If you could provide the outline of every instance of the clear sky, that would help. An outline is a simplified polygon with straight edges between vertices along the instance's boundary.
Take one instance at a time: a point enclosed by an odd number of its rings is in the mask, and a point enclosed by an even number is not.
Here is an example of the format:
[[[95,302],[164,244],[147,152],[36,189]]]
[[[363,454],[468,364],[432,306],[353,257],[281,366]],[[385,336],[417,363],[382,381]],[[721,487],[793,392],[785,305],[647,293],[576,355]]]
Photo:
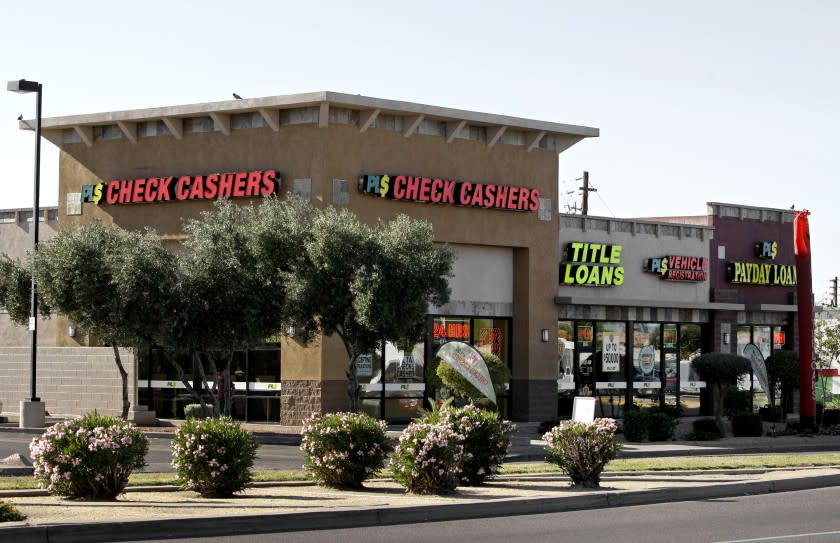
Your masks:
[[[656,1],[444,1],[404,2],[173,1],[113,2],[39,0],[4,3],[0,39],[0,72],[5,80],[27,78],[44,83],[43,116],[53,116],[225,100],[235,91],[245,98],[326,90],[597,127],[602,136],[578,144],[559,156],[561,190],[572,190],[585,169],[598,192],[591,198],[590,214],[623,217],[705,214],[708,201],[811,210],[813,285],[818,304],[827,295],[830,278],[840,274],[837,174],[840,140],[840,2],[830,0]],[[16,117],[34,118],[34,97],[4,92],[0,94],[0,208],[32,207],[33,133],[18,131]],[[57,204],[57,149],[45,140],[42,167],[42,205]]]

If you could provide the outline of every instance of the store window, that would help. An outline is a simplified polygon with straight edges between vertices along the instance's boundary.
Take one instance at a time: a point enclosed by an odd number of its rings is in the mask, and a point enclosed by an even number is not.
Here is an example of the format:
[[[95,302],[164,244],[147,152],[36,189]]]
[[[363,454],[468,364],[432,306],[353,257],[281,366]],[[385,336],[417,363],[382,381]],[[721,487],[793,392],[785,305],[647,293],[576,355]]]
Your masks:
[[[625,403],[627,377],[625,365],[627,350],[627,327],[625,322],[605,322],[597,323],[596,330],[595,352],[593,363],[596,374],[596,394],[599,399],[599,416],[617,418],[622,416]]]
[[[419,343],[412,345],[398,345],[387,341],[385,345],[384,358],[385,368],[383,381],[384,385],[384,418],[389,421],[408,421],[419,416],[423,406],[425,386],[424,381],[424,343]]]
[[[633,362],[632,375],[634,404],[648,406],[658,406],[662,372],[661,363],[660,334],[662,325],[654,323],[633,323]]]
[[[579,321],[576,327],[576,349],[578,356],[578,366],[576,379],[579,389],[579,394],[585,396],[590,396],[596,393],[596,376],[594,367],[595,345],[594,321]]]
[[[441,382],[436,373],[439,362],[436,358],[438,349],[444,344],[450,341],[460,341],[471,345],[483,355],[489,364],[495,363],[510,366],[510,318],[438,316],[432,319],[432,329],[429,365],[426,377],[427,388],[430,401],[442,401],[452,396],[452,392]],[[509,382],[494,382],[498,410],[507,416],[509,408]]]
[[[701,354],[701,324],[680,324],[679,329],[679,366],[678,371],[679,393],[679,402],[683,409],[683,416],[700,416],[700,397],[703,389],[706,385],[691,367],[691,361]]]
[[[280,351],[277,345],[269,345],[263,348],[244,351],[236,351],[231,355],[220,352],[213,352],[212,365],[206,355],[202,355],[201,360],[207,385],[211,390],[217,381],[219,371],[225,367],[230,357],[230,371],[233,376],[234,391],[232,396],[231,415],[235,419],[262,422],[280,422]],[[139,361],[137,383],[140,402],[151,407],[160,418],[184,418],[184,406],[197,402],[183,383],[175,364],[179,365],[192,386],[194,377],[192,357],[186,354],[168,354],[159,349],[151,349],[144,352]],[[205,400],[212,405],[213,399],[204,391]]]

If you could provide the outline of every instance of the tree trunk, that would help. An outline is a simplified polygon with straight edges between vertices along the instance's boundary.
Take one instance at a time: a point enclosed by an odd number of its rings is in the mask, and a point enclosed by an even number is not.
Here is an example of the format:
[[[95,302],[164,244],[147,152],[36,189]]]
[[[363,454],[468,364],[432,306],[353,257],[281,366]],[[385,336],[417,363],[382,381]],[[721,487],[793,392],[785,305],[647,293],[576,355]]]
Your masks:
[[[121,359],[118,346],[114,344],[112,347],[114,353],[115,361],[121,377],[122,385],[122,395],[123,403],[121,417],[123,420],[127,420],[130,407],[128,388],[128,374],[123,365]]]
[[[350,411],[353,413],[358,413],[359,405],[359,394],[360,388],[357,375],[357,361],[358,355],[352,353],[347,373],[348,381],[348,396],[350,403]]]

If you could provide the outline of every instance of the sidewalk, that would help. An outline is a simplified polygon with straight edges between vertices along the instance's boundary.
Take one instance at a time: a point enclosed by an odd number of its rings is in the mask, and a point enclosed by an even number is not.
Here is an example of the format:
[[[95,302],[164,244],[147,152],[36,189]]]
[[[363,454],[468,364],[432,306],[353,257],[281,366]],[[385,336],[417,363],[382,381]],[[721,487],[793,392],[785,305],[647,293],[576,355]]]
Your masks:
[[[121,541],[142,538],[202,537],[223,535],[354,527],[542,513],[714,498],[825,487],[840,484],[840,467],[691,472],[605,473],[600,490],[571,489],[568,478],[557,474],[501,477],[481,487],[460,487],[455,494],[444,496],[418,496],[407,494],[391,480],[370,481],[362,491],[337,491],[306,483],[257,484],[232,499],[205,499],[174,487],[132,488],[115,502],[68,501],[49,496],[43,491],[0,491],[0,499],[11,499],[28,518],[25,522],[0,524],[0,541],[30,542]],[[620,457],[688,456],[840,451],[840,436],[788,436],[772,438],[729,438],[708,442],[675,441],[654,443],[624,443]],[[520,424],[513,438],[507,461],[541,461],[544,457],[544,445],[534,425]],[[247,424],[261,443],[300,443],[299,428]],[[148,435],[169,436],[175,428],[147,428]],[[40,434],[43,430],[4,427],[1,432]],[[396,439],[402,427],[391,427],[388,434]]]
[[[840,468],[815,469],[632,475],[628,474],[610,474],[603,477],[601,490],[572,489],[566,477],[555,475],[502,477],[480,487],[460,487],[455,494],[444,496],[418,496],[406,493],[394,482],[381,480],[369,482],[363,491],[338,491],[303,483],[258,485],[231,499],[204,499],[194,493],[166,488],[132,489],[115,502],[68,501],[24,491],[0,492],[0,499],[8,499],[14,494],[13,502],[28,517],[27,521],[0,524],[0,540],[18,543],[39,542],[85,542],[184,537],[211,537],[224,535],[330,529],[544,513],[704,499],[818,488],[840,484]]]

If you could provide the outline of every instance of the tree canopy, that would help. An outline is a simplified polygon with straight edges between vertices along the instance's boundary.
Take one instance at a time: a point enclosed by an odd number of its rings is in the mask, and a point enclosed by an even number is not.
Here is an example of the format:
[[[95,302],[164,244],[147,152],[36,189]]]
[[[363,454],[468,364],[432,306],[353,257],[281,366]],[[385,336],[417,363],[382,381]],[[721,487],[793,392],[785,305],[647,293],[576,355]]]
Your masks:
[[[128,409],[126,373],[120,361],[118,347],[138,348],[157,344],[169,353],[191,356],[203,375],[202,353],[215,368],[212,353],[227,353],[228,370],[232,351],[256,345],[294,325],[304,343],[319,335],[338,335],[350,359],[348,373],[351,404],[355,410],[358,391],[355,372],[356,356],[372,351],[380,339],[402,344],[415,343],[423,337],[428,306],[447,303],[453,254],[446,246],[435,245],[432,224],[402,216],[369,227],[346,209],[316,208],[297,198],[282,200],[269,196],[258,206],[239,206],[224,200],[183,227],[189,236],[176,255],[167,250],[154,232],[131,232],[96,221],[71,230],[63,230],[39,248],[34,266],[38,289],[46,305],[114,349],[116,363],[123,378],[125,417]],[[0,258],[0,301],[19,323],[28,319],[28,270],[6,257]],[[201,396],[190,387],[174,355],[169,357],[192,394]]]
[[[127,417],[129,406],[127,376],[119,355],[119,347],[137,348],[151,344],[162,334],[171,313],[176,271],[174,256],[164,248],[155,234],[149,231],[143,233],[127,231],[96,221],[72,230],[61,230],[53,239],[39,245],[34,267],[38,291],[52,310],[65,316],[77,326],[93,334],[104,344],[113,346],[115,361],[123,381],[123,418]]]

